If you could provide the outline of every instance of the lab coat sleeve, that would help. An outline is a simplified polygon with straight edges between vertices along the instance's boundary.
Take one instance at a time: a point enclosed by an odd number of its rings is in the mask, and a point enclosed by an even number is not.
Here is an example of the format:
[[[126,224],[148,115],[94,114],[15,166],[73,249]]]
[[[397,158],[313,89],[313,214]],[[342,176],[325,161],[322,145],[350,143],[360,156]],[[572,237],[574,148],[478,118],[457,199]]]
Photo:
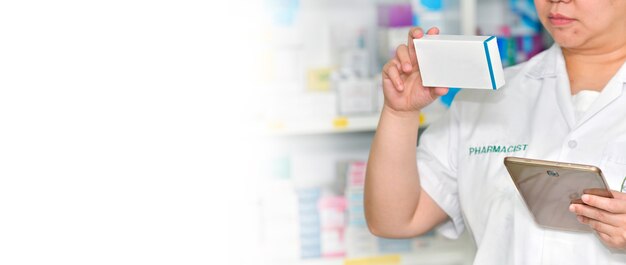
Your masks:
[[[457,110],[454,103],[450,110],[440,119],[428,127],[420,137],[417,152],[417,163],[421,186],[424,191],[429,194],[438,205],[446,212],[450,219],[436,229],[447,238],[457,239],[464,230],[464,223],[460,205],[456,169],[456,158],[458,143],[458,125]]]

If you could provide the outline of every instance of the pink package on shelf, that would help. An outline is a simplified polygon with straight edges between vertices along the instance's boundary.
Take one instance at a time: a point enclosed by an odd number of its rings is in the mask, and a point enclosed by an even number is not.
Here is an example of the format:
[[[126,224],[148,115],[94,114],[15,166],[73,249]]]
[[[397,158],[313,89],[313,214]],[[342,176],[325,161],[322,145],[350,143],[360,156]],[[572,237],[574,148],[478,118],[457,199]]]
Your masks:
[[[323,196],[318,203],[318,207],[320,215],[321,237],[321,251],[323,257],[340,257],[345,256],[345,237],[346,213],[347,203],[345,197],[341,196]]]
[[[366,162],[354,162],[349,164],[348,171],[347,170],[348,186],[350,188],[363,188],[364,186],[365,177],[366,173]]]

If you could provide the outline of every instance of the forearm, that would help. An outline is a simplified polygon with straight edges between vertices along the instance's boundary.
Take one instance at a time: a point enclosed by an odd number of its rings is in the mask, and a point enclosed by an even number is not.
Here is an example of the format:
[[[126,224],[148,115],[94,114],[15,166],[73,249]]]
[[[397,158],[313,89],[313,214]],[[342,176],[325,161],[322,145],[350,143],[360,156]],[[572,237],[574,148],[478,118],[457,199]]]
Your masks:
[[[418,176],[416,158],[417,135],[419,126],[419,112],[403,113],[396,113],[385,107],[382,112],[377,131],[372,144],[368,163],[365,190],[365,213],[370,229],[382,231],[387,230],[393,230],[399,233],[408,230],[416,210],[420,195],[420,186]]]

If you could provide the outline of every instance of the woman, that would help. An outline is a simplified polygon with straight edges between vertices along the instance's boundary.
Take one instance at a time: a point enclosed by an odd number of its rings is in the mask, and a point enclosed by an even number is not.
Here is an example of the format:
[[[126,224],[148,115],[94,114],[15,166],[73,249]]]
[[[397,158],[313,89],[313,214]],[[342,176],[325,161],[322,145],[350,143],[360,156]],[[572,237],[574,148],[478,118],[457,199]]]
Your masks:
[[[442,234],[453,238],[459,236],[467,224],[477,244],[475,264],[626,264],[626,194],[615,191],[613,200],[586,194],[582,198],[587,205],[571,205],[569,210],[577,215],[579,221],[590,226],[595,233],[574,233],[542,228],[535,223],[520,198],[502,162],[504,156],[515,156],[598,165],[603,171],[611,189],[620,191],[626,172],[626,66],[626,0],[572,0],[568,1],[534,0],[542,24],[555,40],[555,45],[527,62],[505,70],[507,84],[498,91],[465,90],[459,93],[445,118],[431,125],[421,137],[419,147],[415,150],[420,110],[447,92],[447,88],[422,87],[412,39],[424,36],[422,30],[416,27],[409,32],[408,45],[398,47],[395,57],[385,65],[382,73],[385,102],[369,158],[365,191],[365,211],[370,230],[378,236],[398,238],[417,236],[437,227]],[[513,146],[521,148],[506,148],[512,152],[470,152],[484,146]],[[426,34],[439,34],[438,29],[432,28]]]

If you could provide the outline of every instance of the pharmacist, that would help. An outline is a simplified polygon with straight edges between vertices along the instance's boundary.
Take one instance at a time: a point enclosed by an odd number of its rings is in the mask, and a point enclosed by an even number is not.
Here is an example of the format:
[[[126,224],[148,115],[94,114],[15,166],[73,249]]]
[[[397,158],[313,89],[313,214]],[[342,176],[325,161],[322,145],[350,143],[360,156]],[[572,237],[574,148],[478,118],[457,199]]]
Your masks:
[[[412,39],[424,36],[420,28],[410,29],[408,43],[399,47],[394,58],[385,65],[382,73],[385,102],[369,158],[365,191],[365,209],[369,228],[375,235],[398,238],[416,236],[435,228],[448,237],[458,237],[467,227],[478,245],[474,264],[626,264],[626,194],[621,192],[626,172],[626,68],[626,0],[576,0],[564,1],[534,0],[537,12],[543,25],[555,40],[555,45],[525,63],[505,69],[506,85],[498,91],[466,90],[460,92],[445,117],[429,127],[421,137],[419,147],[415,150],[420,110],[447,92],[447,88],[422,87]],[[594,233],[576,233],[542,228],[534,222],[503,165],[505,155],[597,165],[602,169],[615,198],[609,199],[585,194],[582,200],[590,206],[578,205],[569,206],[580,222],[590,226]],[[426,34],[439,34],[438,29],[432,28]]]

